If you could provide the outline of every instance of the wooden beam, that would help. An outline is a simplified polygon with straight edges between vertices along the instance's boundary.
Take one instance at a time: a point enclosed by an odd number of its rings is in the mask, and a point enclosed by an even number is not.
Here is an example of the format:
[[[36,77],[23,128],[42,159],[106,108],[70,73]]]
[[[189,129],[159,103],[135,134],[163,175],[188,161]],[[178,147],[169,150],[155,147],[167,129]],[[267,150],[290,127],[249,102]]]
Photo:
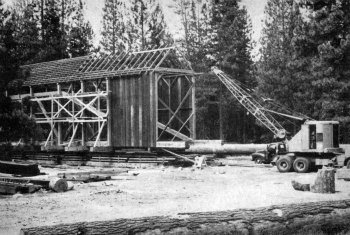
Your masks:
[[[159,122],[157,123],[157,127],[168,133],[169,133],[173,135],[177,135],[177,137],[183,140],[187,141],[191,141],[192,139],[189,137],[180,133],[179,133],[175,130],[168,127],[166,128],[167,127],[163,124]]]

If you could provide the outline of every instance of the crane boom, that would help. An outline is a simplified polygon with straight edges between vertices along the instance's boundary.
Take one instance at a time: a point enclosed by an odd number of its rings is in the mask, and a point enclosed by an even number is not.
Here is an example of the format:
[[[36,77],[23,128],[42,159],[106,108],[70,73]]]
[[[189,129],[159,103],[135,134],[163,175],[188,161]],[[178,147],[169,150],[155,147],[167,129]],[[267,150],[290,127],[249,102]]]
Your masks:
[[[274,134],[278,138],[284,139],[286,135],[286,130],[281,126],[279,122],[274,119],[269,113],[265,111],[264,107],[259,103],[248,93],[232,78],[225,73],[219,69],[213,66],[212,70],[219,79],[239,102],[250,113]]]

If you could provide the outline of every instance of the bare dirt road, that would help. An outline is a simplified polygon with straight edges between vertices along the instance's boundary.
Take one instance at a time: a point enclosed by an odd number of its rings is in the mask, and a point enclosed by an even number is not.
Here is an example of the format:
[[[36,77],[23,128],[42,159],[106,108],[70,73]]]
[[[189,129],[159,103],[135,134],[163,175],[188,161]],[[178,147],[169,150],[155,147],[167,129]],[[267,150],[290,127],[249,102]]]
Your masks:
[[[156,167],[135,170],[141,174],[137,176],[117,176],[108,181],[91,183],[75,183],[72,191],[62,193],[44,192],[39,192],[32,194],[0,197],[0,234],[19,234],[20,228],[27,227],[49,225],[87,221],[110,220],[118,218],[125,218],[163,215],[174,216],[178,213],[185,212],[195,212],[229,210],[240,208],[250,208],[281,204],[317,201],[350,199],[350,182],[336,179],[336,194],[318,194],[296,191],[291,187],[291,179],[304,183],[313,183],[317,173],[298,174],[294,173],[279,173],[275,167],[256,165],[247,158],[243,157],[223,162],[232,166],[214,167],[207,167],[202,170],[193,170],[192,168]],[[69,170],[41,168],[41,171],[53,176]],[[80,170],[93,169],[90,167],[81,167]],[[78,171],[75,169],[68,169],[72,171]]]

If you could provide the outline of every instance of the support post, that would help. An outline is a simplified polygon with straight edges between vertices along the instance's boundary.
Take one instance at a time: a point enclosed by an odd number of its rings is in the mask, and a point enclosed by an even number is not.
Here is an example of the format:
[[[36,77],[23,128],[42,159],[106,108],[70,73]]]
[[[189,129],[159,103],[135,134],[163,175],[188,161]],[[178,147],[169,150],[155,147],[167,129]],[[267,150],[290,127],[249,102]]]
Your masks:
[[[196,107],[195,88],[195,79],[192,75],[191,82],[192,80],[192,97],[191,101],[192,109],[192,114],[191,128],[192,134],[191,138],[195,140],[196,138]]]
[[[81,145],[84,146],[85,146],[85,125],[82,121],[81,126]],[[85,91],[84,81],[81,81],[81,93],[83,94]],[[86,115],[84,113],[84,111],[82,111],[81,116],[82,116]],[[84,100],[84,98],[82,98],[82,102],[85,103]]]
[[[63,123],[59,122],[57,124],[57,144],[58,146],[62,144],[62,124]],[[58,82],[57,84],[57,93],[60,97],[62,94],[61,86]],[[59,98],[58,101],[60,105],[61,103],[60,99]],[[58,114],[58,119],[60,116],[60,114]]]
[[[111,115],[112,117],[110,110],[111,110],[111,106],[110,108],[111,103],[110,98],[111,100],[110,91],[110,79],[108,78],[106,78],[106,91],[107,95],[106,99],[107,117],[107,144],[109,147],[113,144],[111,143],[112,135],[112,130]]]
[[[32,100],[33,96],[33,89],[31,85],[29,88],[30,97]],[[32,119],[33,115],[33,109],[31,104],[30,106],[30,116]]]
[[[54,98],[51,94],[51,117],[50,115],[51,129],[52,133],[51,138],[51,144],[49,145],[53,146],[54,142],[54,132],[53,134],[54,126]]]
[[[223,127],[223,110],[222,106],[223,98],[223,87],[221,83],[220,82],[220,86],[219,103],[219,132],[220,140],[224,140]]]

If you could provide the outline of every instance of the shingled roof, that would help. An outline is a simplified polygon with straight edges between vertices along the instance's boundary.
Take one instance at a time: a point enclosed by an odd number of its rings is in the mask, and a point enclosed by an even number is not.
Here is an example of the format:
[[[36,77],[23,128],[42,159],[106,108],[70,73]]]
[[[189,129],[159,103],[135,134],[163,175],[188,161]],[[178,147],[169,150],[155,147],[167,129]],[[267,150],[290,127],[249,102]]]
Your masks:
[[[21,68],[29,72],[24,84],[26,86],[68,82],[80,80],[88,80],[104,78],[138,74],[149,71],[157,71],[170,74],[177,73],[194,74],[188,62],[182,59],[178,51],[175,47],[167,47],[165,48],[161,48],[136,52],[126,52],[107,54],[92,54],[92,55],[40,63],[21,66]]]

